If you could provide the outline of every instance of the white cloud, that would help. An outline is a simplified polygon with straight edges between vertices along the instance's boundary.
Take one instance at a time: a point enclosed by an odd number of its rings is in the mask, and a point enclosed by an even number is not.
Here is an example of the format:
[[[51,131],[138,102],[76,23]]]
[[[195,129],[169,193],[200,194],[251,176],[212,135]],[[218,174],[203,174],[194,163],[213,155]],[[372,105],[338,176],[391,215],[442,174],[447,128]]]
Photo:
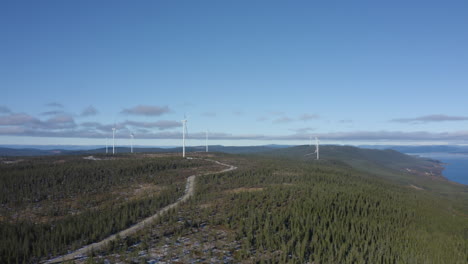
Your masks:
[[[389,120],[393,122],[408,123],[423,123],[434,122],[455,121],[466,121],[468,120],[468,116],[450,116],[441,114],[438,114],[434,115],[428,115],[419,117],[411,118],[402,118]]]
[[[128,114],[136,115],[151,116],[159,116],[163,114],[171,112],[171,111],[168,106],[155,106],[143,105],[139,105],[132,108],[125,109],[121,111],[121,113]]]
[[[60,110],[53,110],[51,111],[47,111],[40,114],[42,115],[56,115],[63,114],[64,112]]]
[[[182,123],[178,121],[164,120],[159,120],[161,121],[151,122],[145,122],[131,121],[127,121],[122,124],[132,126],[136,127],[151,128],[156,128],[160,130],[173,129],[171,128],[181,127]]]

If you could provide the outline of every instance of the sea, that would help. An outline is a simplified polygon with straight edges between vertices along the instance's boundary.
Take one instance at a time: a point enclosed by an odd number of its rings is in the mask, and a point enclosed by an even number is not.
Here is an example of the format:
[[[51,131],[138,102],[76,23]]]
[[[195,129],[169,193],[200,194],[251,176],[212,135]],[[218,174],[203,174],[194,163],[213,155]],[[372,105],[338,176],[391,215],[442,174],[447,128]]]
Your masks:
[[[468,185],[468,154],[443,153],[433,152],[431,153],[412,153],[409,155],[418,155],[422,157],[425,157],[440,161],[444,163],[443,165],[445,168],[442,173],[444,177],[454,182],[463,184]]]

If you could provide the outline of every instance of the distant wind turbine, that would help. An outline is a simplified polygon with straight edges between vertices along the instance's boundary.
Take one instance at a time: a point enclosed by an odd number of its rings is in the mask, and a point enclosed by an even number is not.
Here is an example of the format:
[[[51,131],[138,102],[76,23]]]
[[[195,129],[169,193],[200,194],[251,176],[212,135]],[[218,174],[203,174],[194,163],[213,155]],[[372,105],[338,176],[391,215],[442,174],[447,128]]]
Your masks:
[[[133,153],[133,144],[134,134],[132,133],[130,134],[131,140],[131,153]]]
[[[115,134],[116,128],[114,127],[112,128],[113,134],[113,156],[115,153]]]
[[[108,139],[106,136],[106,154],[108,154]]]
[[[319,160],[319,141],[317,137],[315,137],[316,141],[316,148],[315,153],[317,154],[316,159]]]
[[[319,160],[319,139],[316,137],[315,136],[316,142],[315,147],[315,151],[312,153],[307,154],[304,156],[308,156],[311,155],[316,154],[316,159]],[[312,144],[311,142],[310,147]]]
[[[185,139],[187,131],[187,119],[185,115],[184,114],[184,119],[181,121],[183,125],[183,143],[182,141],[183,145],[183,157],[184,159],[186,155],[185,154]]]
[[[206,152],[208,152],[208,130],[206,130]]]

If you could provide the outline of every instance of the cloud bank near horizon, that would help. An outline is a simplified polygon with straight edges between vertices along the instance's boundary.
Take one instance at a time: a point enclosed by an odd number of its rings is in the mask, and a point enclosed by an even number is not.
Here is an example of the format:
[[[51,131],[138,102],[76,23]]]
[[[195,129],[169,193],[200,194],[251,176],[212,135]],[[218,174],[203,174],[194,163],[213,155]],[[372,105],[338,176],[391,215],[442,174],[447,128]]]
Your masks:
[[[406,123],[422,123],[435,122],[456,121],[466,121],[468,120],[468,116],[451,116],[440,114],[436,114],[438,115],[429,115],[412,118],[402,118],[389,120],[393,122]]]
[[[112,126],[117,128],[117,137],[125,138],[134,133],[136,139],[180,139],[182,134],[180,129],[182,125],[180,121],[170,120],[159,120],[148,122],[128,119],[114,124],[110,124],[88,121],[79,122],[81,118],[88,118],[100,114],[94,106],[88,106],[79,114],[67,114],[62,110],[63,106],[58,103],[54,103],[53,107],[59,107],[62,109],[40,114],[41,118],[24,113],[15,113],[5,106],[0,106],[0,136],[19,136],[65,138],[80,138],[93,139],[109,137]],[[210,140],[241,140],[264,141],[296,141],[309,140],[311,133],[325,140],[336,141],[394,141],[405,142],[444,141],[468,143],[468,130],[445,132],[416,131],[416,132],[382,130],[378,131],[353,131],[320,133],[310,126],[301,128],[289,129],[290,133],[286,133],[277,135],[257,133],[253,134],[233,134],[220,131],[209,133]],[[168,106],[157,106],[139,105],[132,108],[124,108],[121,113],[144,116],[159,116],[172,111]],[[390,120],[394,122],[435,122],[468,120],[468,117],[440,115],[429,115],[416,118],[396,119]],[[294,121],[300,121],[318,119],[318,115],[306,114],[294,119],[284,116],[284,113],[280,113],[277,119],[272,123],[289,123]],[[188,139],[205,140],[205,131],[188,134]]]
[[[40,121],[24,114],[17,114],[4,118],[0,118],[0,135],[18,136],[72,138],[104,138],[109,136],[113,124],[103,124],[95,122],[86,122],[78,124],[69,116],[61,116],[49,119],[45,121]],[[468,130],[466,131],[432,133],[424,131],[415,132],[393,131],[360,131],[346,132],[314,133],[314,135],[327,140],[344,141],[433,141],[443,140],[447,141],[468,142]],[[116,137],[125,138],[133,131],[136,139],[180,139],[182,135],[180,131],[164,131],[182,127],[181,123],[177,121],[163,120],[155,122],[139,122],[127,120],[116,124],[117,130]],[[309,140],[310,136],[309,129],[299,129],[295,133],[280,135],[252,134],[234,134],[219,132],[210,132],[209,136],[211,140],[241,140],[286,141]],[[201,140],[205,139],[205,132],[196,132],[188,135],[188,138]],[[150,129],[158,129],[155,131]]]

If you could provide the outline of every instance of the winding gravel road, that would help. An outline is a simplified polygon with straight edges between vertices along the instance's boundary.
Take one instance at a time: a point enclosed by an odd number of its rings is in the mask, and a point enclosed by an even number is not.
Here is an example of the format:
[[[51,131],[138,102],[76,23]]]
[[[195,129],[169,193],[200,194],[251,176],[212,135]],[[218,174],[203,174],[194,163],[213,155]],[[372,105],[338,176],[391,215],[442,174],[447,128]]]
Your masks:
[[[226,172],[231,171],[237,169],[237,167],[214,160],[210,159],[200,159],[208,161],[227,167],[229,167],[225,169],[217,172],[212,172],[201,174],[193,175],[188,177],[185,190],[185,194],[175,202],[161,209],[153,215],[148,217],[134,225],[128,228],[110,236],[101,241],[90,244],[68,254],[64,255],[42,262],[43,263],[59,263],[76,259],[84,256],[94,250],[100,249],[108,244],[109,242],[117,239],[117,237],[124,238],[133,234],[142,229],[147,225],[151,224],[155,220],[162,216],[166,212],[176,207],[181,203],[186,201],[194,194],[195,180],[197,176],[212,174],[217,174]],[[197,158],[190,158],[193,159],[199,159]]]

